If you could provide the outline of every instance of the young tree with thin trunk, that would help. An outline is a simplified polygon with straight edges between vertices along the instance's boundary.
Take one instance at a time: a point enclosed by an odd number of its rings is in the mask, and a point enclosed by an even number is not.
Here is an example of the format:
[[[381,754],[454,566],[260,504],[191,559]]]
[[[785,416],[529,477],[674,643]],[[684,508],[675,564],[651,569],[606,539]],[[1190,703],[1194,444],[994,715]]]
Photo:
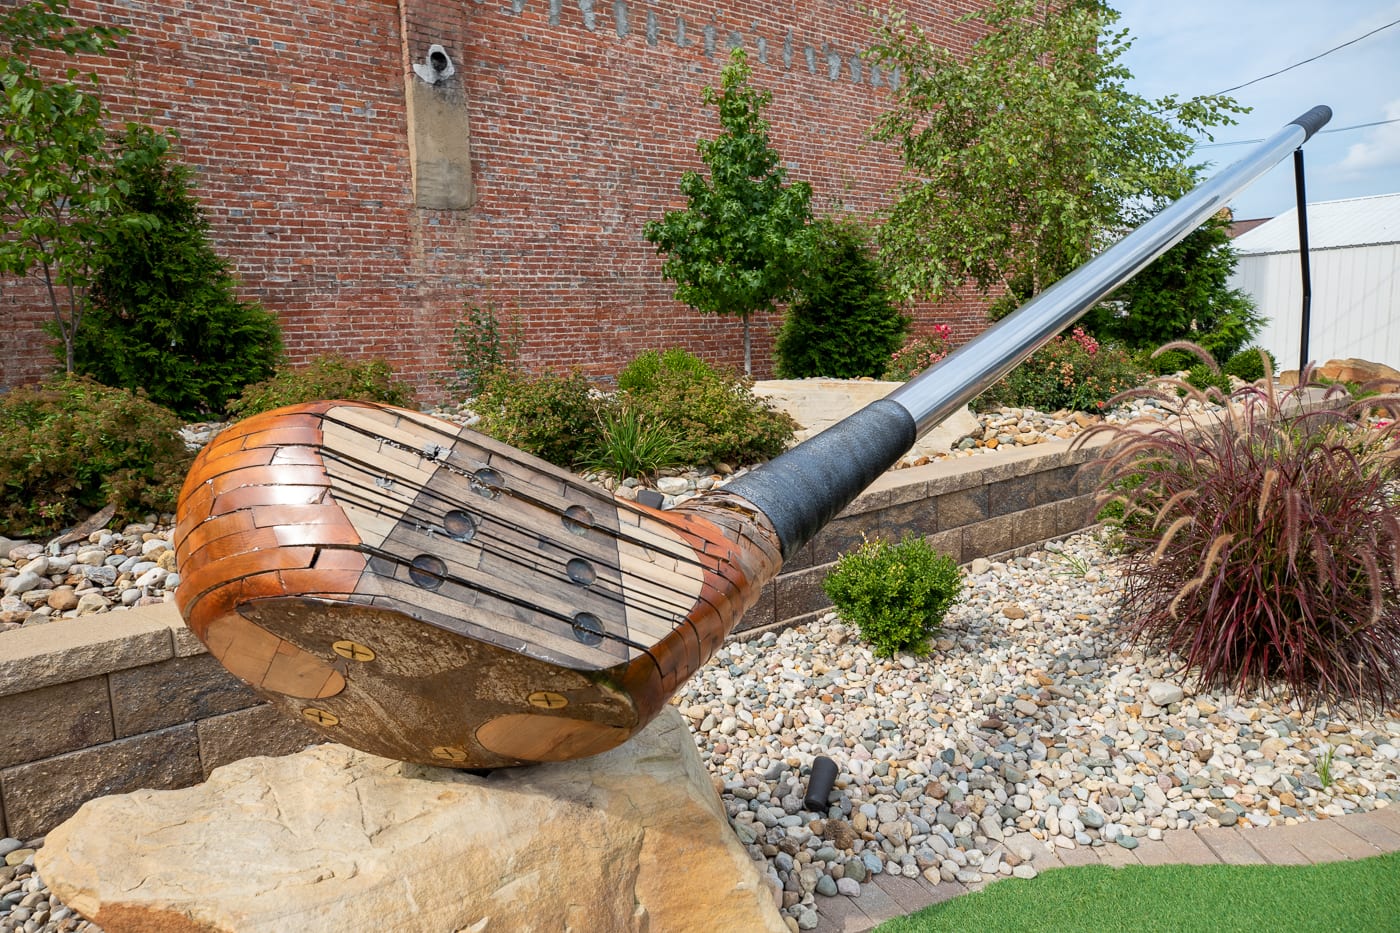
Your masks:
[[[786,171],[772,143],[763,113],[771,101],[771,92],[750,87],[751,70],[743,50],[736,48],[722,73],[720,89],[705,88],[701,101],[716,108],[723,131],[714,139],[698,141],[697,149],[708,170],[708,177],[694,171],[684,173],[679,186],[688,199],[687,207],[645,224],[644,235],[665,258],[662,273],[676,283],[675,297],[702,312],[737,315],[743,320],[745,373],[752,373],[749,321],[753,312],[770,311],[793,294],[806,252],[811,190],[805,182],[786,183]]]
[[[149,229],[152,219],[122,210],[123,185],[115,173],[118,160],[139,155],[130,151],[117,152],[109,143],[96,76],[69,64],[57,77],[34,64],[33,52],[59,53],[71,61],[81,54],[105,54],[119,32],[104,26],[81,26],[65,14],[68,0],[38,0],[15,7],[0,16],[0,183],[0,274],[21,278],[37,276],[53,310],[53,329],[63,343],[66,372],[74,371],[74,345],[101,250],[124,231]],[[148,140],[165,142],[158,134],[149,134]]]

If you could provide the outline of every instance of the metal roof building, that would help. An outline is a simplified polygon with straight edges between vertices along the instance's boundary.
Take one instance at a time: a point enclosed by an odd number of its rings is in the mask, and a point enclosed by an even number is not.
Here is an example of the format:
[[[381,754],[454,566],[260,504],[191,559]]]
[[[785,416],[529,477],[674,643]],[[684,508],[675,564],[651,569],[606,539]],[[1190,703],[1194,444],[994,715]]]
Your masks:
[[[1359,358],[1400,368],[1400,197],[1400,193],[1309,204],[1307,216],[1312,292],[1308,357],[1313,361]],[[1268,320],[1258,341],[1275,355],[1281,369],[1296,368],[1300,353],[1302,289],[1298,250],[1297,211],[1296,207],[1237,237],[1233,242],[1240,259],[1230,284],[1249,293]]]

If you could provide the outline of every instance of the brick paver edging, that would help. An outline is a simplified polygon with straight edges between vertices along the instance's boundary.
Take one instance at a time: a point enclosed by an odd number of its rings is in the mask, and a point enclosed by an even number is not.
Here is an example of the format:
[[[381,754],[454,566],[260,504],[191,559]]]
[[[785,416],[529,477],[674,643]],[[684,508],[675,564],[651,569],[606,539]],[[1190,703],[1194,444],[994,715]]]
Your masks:
[[[1332,819],[1259,828],[1221,827],[1167,831],[1161,841],[1145,840],[1133,851],[1114,844],[1048,851],[1043,843],[1024,833],[1007,840],[1007,846],[1029,846],[1035,854],[1032,862],[1038,871],[1081,865],[1104,864],[1116,867],[1125,865],[1208,864],[1245,865],[1249,864],[1302,865],[1364,858],[1400,851],[1400,807],[1391,806]],[[862,885],[860,897],[818,897],[819,922],[815,933],[863,933],[888,920],[987,886],[990,880],[968,885],[955,882],[933,883],[881,874]],[[1036,881],[1012,879],[1014,883],[1035,885]]]

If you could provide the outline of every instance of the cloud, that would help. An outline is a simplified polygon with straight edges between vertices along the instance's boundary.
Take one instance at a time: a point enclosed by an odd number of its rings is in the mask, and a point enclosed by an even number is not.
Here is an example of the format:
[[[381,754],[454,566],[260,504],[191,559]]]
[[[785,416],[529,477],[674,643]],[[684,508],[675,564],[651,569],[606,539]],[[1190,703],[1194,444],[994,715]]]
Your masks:
[[[1344,159],[1337,165],[1343,175],[1354,177],[1392,167],[1400,166],[1400,121],[1372,128],[1368,131],[1365,139],[1350,146]],[[1400,99],[1389,101],[1384,112],[1386,120],[1400,120]]]

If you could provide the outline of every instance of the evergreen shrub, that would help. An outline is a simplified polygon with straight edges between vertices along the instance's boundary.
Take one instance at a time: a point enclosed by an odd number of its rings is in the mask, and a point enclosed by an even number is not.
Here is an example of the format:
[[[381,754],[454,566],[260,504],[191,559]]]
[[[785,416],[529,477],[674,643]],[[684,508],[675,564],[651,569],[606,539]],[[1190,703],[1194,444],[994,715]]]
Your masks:
[[[774,350],[777,376],[784,379],[819,377],[838,378],[883,377],[891,356],[909,331],[910,319],[897,309],[883,270],[870,251],[869,234],[861,223],[851,218],[824,218],[811,225],[811,253],[795,299],[791,303],[776,338]]]
[[[100,254],[81,328],[75,333],[74,368],[107,385],[146,391],[151,400],[188,419],[218,417],[245,386],[271,376],[282,347],[277,319],[257,303],[238,299],[227,263],[216,254],[210,242],[210,224],[190,189],[193,173],[164,149],[158,157],[124,159],[118,162],[118,181],[125,188],[124,210],[145,215],[151,222],[112,239]],[[145,152],[137,137],[150,131],[135,129],[128,132],[127,150]]]
[[[376,359],[353,361],[337,354],[317,356],[305,365],[281,368],[270,378],[246,387],[239,397],[228,405],[230,413],[240,419],[285,406],[323,400],[346,400],[375,402],[403,407],[413,407],[415,393],[412,386],[393,377],[392,367],[384,360]]]
[[[149,513],[171,513],[193,456],[180,434],[181,420],[173,413],[136,392],[104,386],[84,376],[58,377],[41,385],[17,388],[0,396],[0,531],[13,537],[51,536],[112,504],[118,524],[139,520]]]
[[[898,651],[924,656],[929,650],[929,640],[939,630],[948,610],[959,600],[963,584],[958,566],[952,557],[936,552],[924,538],[909,536],[897,544],[878,539],[865,541],[860,547],[842,556],[822,584],[841,618],[856,625],[876,656],[891,657]]]
[[[1246,382],[1255,382],[1277,371],[1277,362],[1272,353],[1260,347],[1252,346],[1240,351],[1228,359],[1223,368],[1226,375],[1231,375]]]

